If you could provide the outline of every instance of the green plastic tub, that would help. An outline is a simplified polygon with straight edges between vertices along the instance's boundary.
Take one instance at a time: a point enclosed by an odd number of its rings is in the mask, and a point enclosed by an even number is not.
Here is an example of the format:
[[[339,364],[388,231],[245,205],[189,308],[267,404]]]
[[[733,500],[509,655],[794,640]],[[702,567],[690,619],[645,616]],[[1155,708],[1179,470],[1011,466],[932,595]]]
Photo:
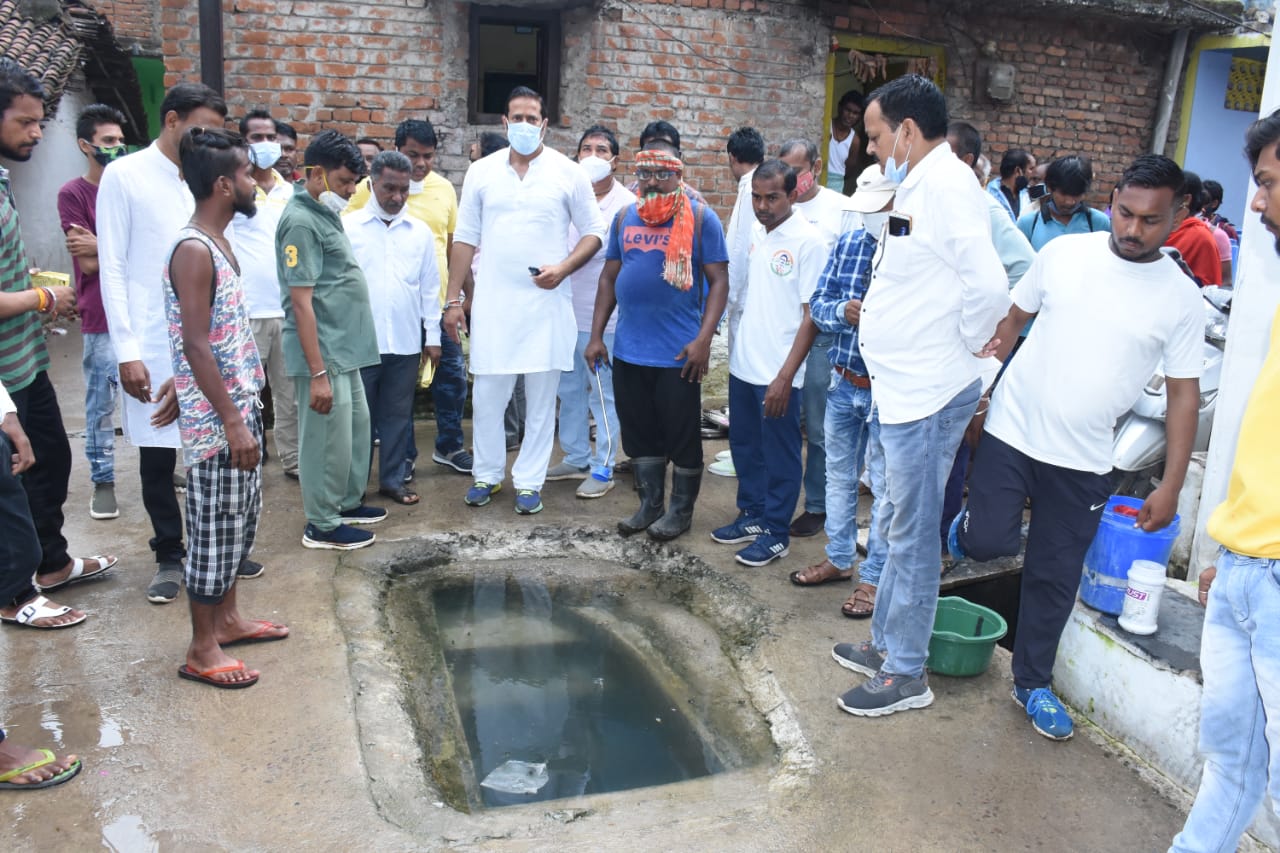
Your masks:
[[[960,597],[950,596],[939,598],[929,649],[927,669],[939,674],[949,676],[975,676],[984,672],[989,666],[996,644],[1007,632],[1007,622],[993,610],[970,602]]]

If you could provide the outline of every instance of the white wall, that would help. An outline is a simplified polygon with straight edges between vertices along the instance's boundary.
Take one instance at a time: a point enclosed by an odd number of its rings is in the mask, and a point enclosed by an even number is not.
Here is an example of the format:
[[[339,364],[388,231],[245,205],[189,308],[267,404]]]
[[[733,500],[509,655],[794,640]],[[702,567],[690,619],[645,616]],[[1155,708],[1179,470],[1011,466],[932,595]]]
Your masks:
[[[27,163],[6,163],[10,169],[14,195],[17,203],[25,248],[32,263],[41,269],[72,274],[71,258],[66,251],[56,205],[57,192],[67,181],[84,173],[87,167],[85,158],[76,144],[75,121],[80,111],[92,102],[81,81],[75,80],[62,99],[56,116],[50,120],[45,128],[43,138]]]

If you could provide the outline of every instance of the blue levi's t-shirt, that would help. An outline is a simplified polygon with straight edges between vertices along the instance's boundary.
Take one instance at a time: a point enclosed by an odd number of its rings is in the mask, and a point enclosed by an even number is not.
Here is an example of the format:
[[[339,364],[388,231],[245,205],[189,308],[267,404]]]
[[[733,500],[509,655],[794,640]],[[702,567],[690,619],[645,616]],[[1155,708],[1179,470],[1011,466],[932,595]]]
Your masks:
[[[699,334],[706,303],[707,284],[702,272],[702,264],[728,262],[728,254],[721,222],[711,209],[694,201],[692,210],[696,220],[699,207],[703,207],[701,233],[695,235],[693,245],[694,285],[687,291],[680,291],[661,277],[672,223],[652,227],[643,224],[633,203],[611,226],[607,247],[606,259],[623,261],[615,285],[618,317],[613,355],[631,364],[654,367],[678,367],[684,364],[675,357]]]

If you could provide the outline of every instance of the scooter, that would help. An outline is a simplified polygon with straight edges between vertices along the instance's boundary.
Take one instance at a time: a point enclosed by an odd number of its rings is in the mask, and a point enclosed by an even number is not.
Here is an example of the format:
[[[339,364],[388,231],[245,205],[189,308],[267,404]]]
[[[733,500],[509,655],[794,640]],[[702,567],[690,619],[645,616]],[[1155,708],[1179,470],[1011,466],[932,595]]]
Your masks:
[[[1113,441],[1113,493],[1144,499],[1154,490],[1163,474],[1166,452],[1165,416],[1167,411],[1166,380],[1161,365],[1144,388],[1141,396],[1117,423]],[[1197,430],[1193,452],[1202,452],[1208,449],[1220,381],[1232,293],[1229,288],[1205,287],[1202,291],[1205,311],[1204,348],[1204,365],[1201,377]]]

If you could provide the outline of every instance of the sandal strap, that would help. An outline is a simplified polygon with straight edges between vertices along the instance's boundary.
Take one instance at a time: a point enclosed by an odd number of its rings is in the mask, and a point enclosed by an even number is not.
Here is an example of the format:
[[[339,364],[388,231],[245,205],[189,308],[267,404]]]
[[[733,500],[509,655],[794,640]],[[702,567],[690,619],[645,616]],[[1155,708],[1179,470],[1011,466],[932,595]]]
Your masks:
[[[66,614],[72,610],[69,606],[49,607],[49,599],[43,595],[39,595],[21,607],[14,619],[20,624],[26,625],[38,619],[45,618],[55,618]]]

